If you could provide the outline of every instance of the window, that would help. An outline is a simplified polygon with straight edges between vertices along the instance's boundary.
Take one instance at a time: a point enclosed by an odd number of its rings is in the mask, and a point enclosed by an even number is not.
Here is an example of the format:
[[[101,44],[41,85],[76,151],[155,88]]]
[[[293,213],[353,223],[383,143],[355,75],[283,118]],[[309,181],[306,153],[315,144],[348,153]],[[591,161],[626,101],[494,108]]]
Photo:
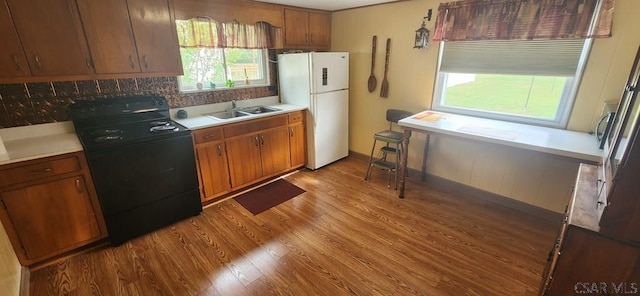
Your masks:
[[[442,111],[523,123],[563,128],[566,126],[590,43],[590,39],[571,40],[525,41],[477,41],[441,42],[439,67],[432,109]]]
[[[184,75],[178,78],[180,91],[187,91],[208,90],[233,87],[244,86],[269,85],[269,80],[267,62],[267,49],[260,49],[220,48],[180,48],[183,65]]]

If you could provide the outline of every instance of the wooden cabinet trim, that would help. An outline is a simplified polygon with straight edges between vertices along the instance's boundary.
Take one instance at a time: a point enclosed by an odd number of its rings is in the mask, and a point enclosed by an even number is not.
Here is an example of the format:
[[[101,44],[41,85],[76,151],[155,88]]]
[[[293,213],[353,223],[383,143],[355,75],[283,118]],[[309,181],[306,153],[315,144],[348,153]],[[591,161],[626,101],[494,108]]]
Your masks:
[[[207,1],[195,0],[174,0],[175,14],[176,19],[181,20],[185,20],[197,17],[209,17],[220,22],[233,22],[235,19],[241,23],[252,24],[261,21],[266,22],[276,27],[283,27],[283,17],[282,6],[275,4],[241,0],[211,0]]]

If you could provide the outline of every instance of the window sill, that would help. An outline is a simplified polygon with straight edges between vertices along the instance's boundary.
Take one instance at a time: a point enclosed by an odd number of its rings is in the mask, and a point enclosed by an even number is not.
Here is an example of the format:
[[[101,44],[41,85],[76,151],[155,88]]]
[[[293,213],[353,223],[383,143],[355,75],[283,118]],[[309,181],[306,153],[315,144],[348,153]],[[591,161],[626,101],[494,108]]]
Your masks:
[[[230,90],[237,89],[253,88],[260,87],[267,87],[270,85],[268,84],[251,84],[249,85],[242,85],[231,87],[220,87],[212,88],[194,89],[190,89],[180,90],[178,91],[182,94],[187,94],[202,93],[220,91]]]

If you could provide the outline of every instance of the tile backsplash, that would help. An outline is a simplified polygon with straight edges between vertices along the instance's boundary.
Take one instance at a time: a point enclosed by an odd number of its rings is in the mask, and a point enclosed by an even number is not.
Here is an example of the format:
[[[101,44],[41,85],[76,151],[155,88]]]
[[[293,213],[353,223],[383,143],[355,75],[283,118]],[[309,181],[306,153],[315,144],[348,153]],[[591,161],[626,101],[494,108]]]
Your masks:
[[[0,84],[0,128],[4,128],[70,120],[68,112],[68,106],[77,101],[101,99],[119,95],[140,94],[158,94],[166,97],[170,107],[175,108],[224,102],[235,99],[240,100],[277,95],[277,87],[257,87],[237,88],[195,93],[179,93],[177,77],[151,77],[147,78],[113,79],[99,80],[52,82],[15,84]]]

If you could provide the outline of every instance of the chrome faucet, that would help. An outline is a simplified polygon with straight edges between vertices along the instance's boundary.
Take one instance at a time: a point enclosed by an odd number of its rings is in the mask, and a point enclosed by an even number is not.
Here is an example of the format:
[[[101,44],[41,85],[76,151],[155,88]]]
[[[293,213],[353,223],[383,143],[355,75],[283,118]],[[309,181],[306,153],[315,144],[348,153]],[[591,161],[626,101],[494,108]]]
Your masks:
[[[232,109],[236,109],[237,107],[236,100],[233,100],[231,101],[232,105]]]

